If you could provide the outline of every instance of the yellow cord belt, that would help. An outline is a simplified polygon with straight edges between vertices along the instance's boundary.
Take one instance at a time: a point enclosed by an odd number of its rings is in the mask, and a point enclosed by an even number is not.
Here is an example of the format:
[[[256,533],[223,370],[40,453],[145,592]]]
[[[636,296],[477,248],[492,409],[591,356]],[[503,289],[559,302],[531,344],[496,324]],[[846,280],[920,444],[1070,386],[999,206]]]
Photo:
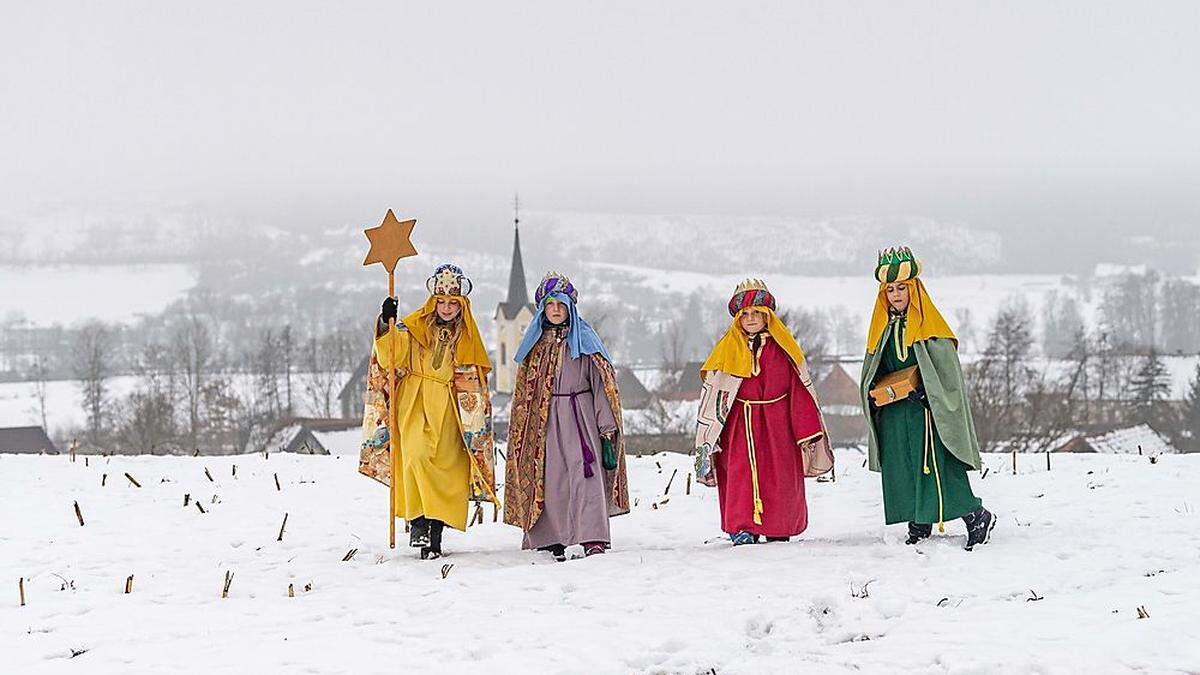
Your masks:
[[[940,483],[940,478],[933,435],[934,431],[931,421],[931,413],[929,408],[925,408],[925,429],[924,438],[923,471],[925,475],[930,475],[929,458],[932,454],[933,461],[933,470],[938,498],[938,533],[944,533],[943,501],[942,487]]]
[[[746,439],[751,473],[754,506],[753,517],[754,524],[762,525],[761,515],[764,511],[759,488],[755,441],[752,427],[753,407],[772,404],[787,398],[787,393],[770,400],[757,400],[737,399],[743,406]]]
[[[451,380],[445,380],[419,372],[413,371],[408,374],[413,376],[447,386],[451,386],[452,382]]]

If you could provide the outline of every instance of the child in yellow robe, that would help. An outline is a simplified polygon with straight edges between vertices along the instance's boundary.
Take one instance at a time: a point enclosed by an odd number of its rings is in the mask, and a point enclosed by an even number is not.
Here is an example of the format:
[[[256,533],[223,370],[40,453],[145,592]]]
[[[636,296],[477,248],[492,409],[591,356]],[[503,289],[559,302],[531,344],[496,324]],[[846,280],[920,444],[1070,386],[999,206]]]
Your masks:
[[[421,548],[422,559],[440,558],[443,526],[466,530],[469,503],[474,491],[493,501],[491,468],[467,447],[492,446],[490,415],[485,429],[474,429],[462,419],[474,407],[488,407],[486,378],[491,367],[467,298],[471,283],[456,266],[442,264],[426,284],[431,295],[422,307],[398,322],[390,334],[387,326],[397,315],[396,299],[385,299],[377,329],[373,356],[380,372],[395,367],[396,387],[384,409],[394,414],[398,440],[392,459],[391,476],[396,476],[394,514],[410,522],[410,546]],[[386,430],[386,418],[380,421]]]

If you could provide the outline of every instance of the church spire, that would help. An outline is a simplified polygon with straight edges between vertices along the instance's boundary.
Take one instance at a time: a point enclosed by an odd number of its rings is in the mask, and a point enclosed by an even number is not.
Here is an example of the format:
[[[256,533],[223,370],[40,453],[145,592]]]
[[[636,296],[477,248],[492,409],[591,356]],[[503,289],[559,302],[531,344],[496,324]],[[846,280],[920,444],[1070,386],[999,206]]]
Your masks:
[[[522,307],[531,306],[527,287],[520,243],[519,222],[519,195],[514,195],[514,242],[507,298],[500,305],[500,310],[503,317],[510,320],[516,317]]]

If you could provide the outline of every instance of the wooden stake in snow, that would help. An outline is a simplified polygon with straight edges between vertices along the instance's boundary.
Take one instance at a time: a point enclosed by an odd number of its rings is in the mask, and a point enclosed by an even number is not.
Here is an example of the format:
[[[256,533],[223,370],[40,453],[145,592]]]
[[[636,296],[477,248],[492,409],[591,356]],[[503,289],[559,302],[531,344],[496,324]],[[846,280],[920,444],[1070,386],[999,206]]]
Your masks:
[[[135,487],[140,488],[142,487],[140,483],[135,479],[127,472],[124,475]]]
[[[232,464],[232,477],[236,478],[237,474],[237,468],[235,463],[233,466]]]
[[[195,503],[198,509],[202,514],[207,512],[206,511],[199,499],[194,502]]]
[[[281,542],[283,539],[284,532],[288,518],[288,513],[285,512],[285,515],[281,525],[277,541]]]
[[[80,526],[84,526],[84,520],[82,516],[80,506],[76,500],[74,503],[74,511]]]
[[[19,580],[19,586],[20,606],[22,607],[26,605],[25,599],[24,580],[22,576]]]
[[[190,502],[190,493],[186,493],[185,492],[183,505],[185,507],[189,506]]]
[[[1048,449],[1046,452],[1046,467],[1047,471],[1051,471],[1051,457],[1050,452]]]
[[[215,482],[208,468],[206,466],[204,470],[206,476],[210,482]]]
[[[77,439],[72,439],[71,443],[69,447],[70,459],[71,463],[76,461]]]
[[[89,465],[89,458],[85,456],[85,467],[88,467]]]
[[[224,584],[221,597],[225,600],[228,596],[229,590],[234,576],[232,572],[227,570],[225,574]]]
[[[685,487],[685,494],[690,496],[691,492],[692,478],[692,473],[689,471],[687,475]]]
[[[102,480],[101,484],[103,488],[104,487],[106,483],[107,474],[105,472],[102,476]]]
[[[126,580],[124,593],[129,595],[132,591],[134,575],[129,575]]]
[[[277,473],[274,473],[274,477],[275,485],[277,489],[277,491],[281,491],[281,488]]]
[[[666,486],[663,495],[668,495],[671,488],[674,479],[678,472],[677,468],[673,470],[673,471],[670,477]]]
[[[1016,475],[1018,471],[1017,464],[1017,453],[1015,447],[1012,451],[1012,462],[1013,474]]]

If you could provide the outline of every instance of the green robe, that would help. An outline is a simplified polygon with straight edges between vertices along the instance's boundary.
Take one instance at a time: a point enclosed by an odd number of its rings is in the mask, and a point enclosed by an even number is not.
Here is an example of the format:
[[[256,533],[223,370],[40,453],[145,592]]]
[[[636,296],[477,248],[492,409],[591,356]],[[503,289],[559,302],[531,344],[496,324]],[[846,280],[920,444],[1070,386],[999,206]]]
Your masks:
[[[981,506],[981,502],[972,492],[966,472],[980,467],[979,451],[955,344],[950,340],[936,338],[914,343],[904,355],[898,351],[894,333],[899,330],[902,345],[904,318],[899,316],[889,323],[875,352],[865,358],[861,388],[864,410],[868,418],[870,469],[882,472],[885,518],[888,524],[904,522],[937,523],[961,517]],[[887,405],[872,413],[868,403],[870,386],[878,377],[914,365],[918,366],[930,405],[928,409],[920,403],[904,400]],[[927,454],[927,423],[930,443]]]

